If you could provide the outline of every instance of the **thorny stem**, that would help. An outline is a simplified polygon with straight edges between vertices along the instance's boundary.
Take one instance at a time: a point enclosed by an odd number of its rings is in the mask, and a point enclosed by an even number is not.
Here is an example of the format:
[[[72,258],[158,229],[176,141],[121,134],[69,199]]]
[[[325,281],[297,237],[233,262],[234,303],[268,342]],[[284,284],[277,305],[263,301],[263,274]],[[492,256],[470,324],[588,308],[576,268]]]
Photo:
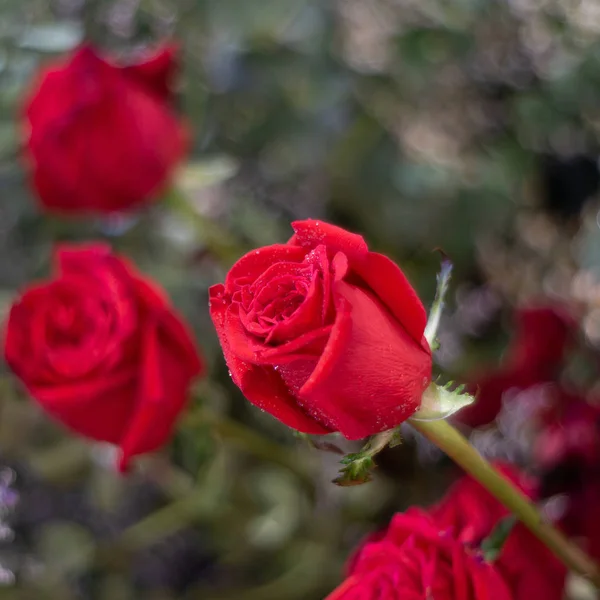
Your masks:
[[[600,589],[600,571],[596,562],[543,518],[533,503],[509,481],[493,468],[487,460],[483,458],[461,433],[445,420],[436,421],[410,421],[412,426],[443,451],[476,480],[507,508],[543,543],[570,569],[589,579],[596,587]]]

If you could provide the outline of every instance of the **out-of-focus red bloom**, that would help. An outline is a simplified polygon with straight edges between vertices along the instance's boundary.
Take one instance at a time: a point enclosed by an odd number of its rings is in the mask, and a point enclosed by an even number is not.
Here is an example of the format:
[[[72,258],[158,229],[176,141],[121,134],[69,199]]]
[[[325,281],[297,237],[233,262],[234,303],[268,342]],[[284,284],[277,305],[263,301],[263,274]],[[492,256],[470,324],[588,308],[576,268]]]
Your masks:
[[[74,52],[66,61],[50,65],[42,71],[25,103],[24,114],[26,125],[26,158],[32,172],[33,183],[43,207],[65,213],[109,213],[131,209],[155,197],[167,183],[172,171],[182,157],[187,145],[187,133],[172,108],[172,79],[177,66],[174,46],[166,46],[144,60],[130,66],[118,66],[108,61],[91,46],[85,45]]]
[[[566,574],[566,569],[543,544],[520,523],[516,523],[511,531],[495,564],[497,568],[510,588],[513,600],[530,600],[534,598],[543,598],[547,600],[561,600]],[[508,510],[471,477],[467,476],[458,481],[441,502],[431,509],[432,518],[441,526],[451,528],[455,536],[464,543],[478,546],[494,529],[501,520],[509,515]],[[496,467],[529,497],[536,497],[536,482],[525,476],[514,467],[508,464],[496,463]]]
[[[87,246],[62,246],[57,253],[56,272],[51,280],[29,287],[12,306],[6,325],[4,350],[7,363],[23,382],[32,396],[49,413],[73,430],[86,437],[119,445],[121,452],[120,467],[124,469],[132,456],[156,450],[168,440],[175,423],[185,404],[192,379],[203,370],[203,364],[186,325],[161,291],[124,259],[112,254],[109,248],[100,243]]]
[[[515,334],[501,366],[497,369],[477,374],[467,378],[471,381],[470,391],[477,394],[476,402],[457,413],[456,420],[471,427],[477,427],[489,424],[495,419],[501,409],[504,394],[512,389],[523,390],[541,384],[555,381],[562,366],[565,354],[569,347],[575,326],[574,320],[564,307],[559,306],[526,307],[517,313]]]
[[[600,504],[600,406],[584,397],[567,397],[563,402],[557,403],[544,413],[535,442],[533,455],[538,469],[542,472],[542,483],[541,492],[546,496],[561,495],[560,505],[562,509],[559,519],[559,524],[569,536],[577,538],[588,553],[598,560],[600,556],[600,517],[598,511]]]
[[[600,466],[600,406],[590,403],[583,397],[563,393],[559,402],[555,403],[540,415],[540,423],[534,446],[534,459],[538,468],[549,470],[561,464],[568,463],[577,468]]]
[[[410,509],[405,513],[396,515],[386,530],[368,538],[349,561],[347,578],[326,600],[425,600],[432,598],[443,600],[531,600],[535,598],[558,600],[562,598],[566,571],[550,551],[520,524],[514,526],[495,561],[487,563],[480,549],[482,542],[509,513],[506,509],[470,477],[464,477],[450,491],[444,499],[427,513],[417,509]],[[504,475],[530,496],[534,491],[534,483],[509,465],[498,465]]]
[[[485,562],[478,551],[465,545],[455,537],[450,529],[441,528],[429,514],[416,509],[395,515],[382,541],[368,542],[354,559],[345,581],[326,600],[426,600],[431,597],[440,600],[512,600],[510,590],[496,568]]]

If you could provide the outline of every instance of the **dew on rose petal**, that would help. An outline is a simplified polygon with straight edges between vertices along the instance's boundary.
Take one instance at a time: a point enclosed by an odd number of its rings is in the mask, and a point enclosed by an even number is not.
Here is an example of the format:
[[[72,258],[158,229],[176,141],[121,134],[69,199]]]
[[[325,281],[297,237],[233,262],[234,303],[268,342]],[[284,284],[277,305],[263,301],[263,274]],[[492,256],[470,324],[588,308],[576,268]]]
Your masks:
[[[231,370],[228,370],[228,374],[230,378],[232,377],[232,373]]]

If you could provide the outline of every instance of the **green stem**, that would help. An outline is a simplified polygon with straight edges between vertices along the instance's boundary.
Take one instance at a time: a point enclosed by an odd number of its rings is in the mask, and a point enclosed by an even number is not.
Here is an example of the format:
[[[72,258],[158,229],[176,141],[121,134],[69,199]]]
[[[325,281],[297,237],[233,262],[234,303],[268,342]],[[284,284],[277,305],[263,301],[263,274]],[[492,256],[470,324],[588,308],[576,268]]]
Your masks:
[[[461,433],[445,420],[436,421],[409,421],[413,427],[442,450],[505,506],[542,542],[570,569],[589,579],[596,587],[600,588],[600,571],[597,564],[576,545],[545,520],[531,501],[509,481],[493,468],[487,460],[482,457]]]
[[[361,453],[372,458],[379,453],[389,445],[397,434],[396,429],[391,429],[378,434],[372,437],[364,447]]]

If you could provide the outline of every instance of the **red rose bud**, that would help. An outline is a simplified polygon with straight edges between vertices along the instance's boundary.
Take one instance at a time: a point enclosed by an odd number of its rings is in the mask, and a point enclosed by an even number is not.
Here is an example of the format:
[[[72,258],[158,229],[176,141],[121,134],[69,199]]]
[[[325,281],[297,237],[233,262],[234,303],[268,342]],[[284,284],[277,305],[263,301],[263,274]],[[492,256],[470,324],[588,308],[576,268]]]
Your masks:
[[[248,253],[231,268],[223,285],[214,285],[210,291],[210,310],[233,380],[251,402],[294,429],[311,434],[342,433],[347,439],[359,439],[397,426],[417,410],[424,390],[431,381],[431,351],[423,335],[426,322],[425,309],[400,268],[385,256],[369,251],[362,237],[321,221],[307,220],[293,223],[295,234],[287,244],[268,246]]]
[[[171,107],[171,82],[176,66],[173,47],[165,47],[138,64],[123,67],[107,62],[92,46],[82,46],[65,62],[51,65],[42,71],[24,107],[27,134],[26,155],[33,177],[33,184],[44,208],[68,213],[109,213],[131,209],[155,197],[167,183],[174,168],[183,156],[187,143],[187,133]]]
[[[137,272],[127,261],[112,254],[108,247],[98,244],[86,246],[65,246],[57,251],[57,271],[53,279],[28,288],[10,310],[5,332],[5,356],[8,364],[43,408],[68,427],[86,437],[119,445],[121,452],[120,468],[124,469],[132,456],[155,450],[168,440],[175,421],[184,406],[191,380],[202,371],[202,363],[187,328],[160,290]]]

